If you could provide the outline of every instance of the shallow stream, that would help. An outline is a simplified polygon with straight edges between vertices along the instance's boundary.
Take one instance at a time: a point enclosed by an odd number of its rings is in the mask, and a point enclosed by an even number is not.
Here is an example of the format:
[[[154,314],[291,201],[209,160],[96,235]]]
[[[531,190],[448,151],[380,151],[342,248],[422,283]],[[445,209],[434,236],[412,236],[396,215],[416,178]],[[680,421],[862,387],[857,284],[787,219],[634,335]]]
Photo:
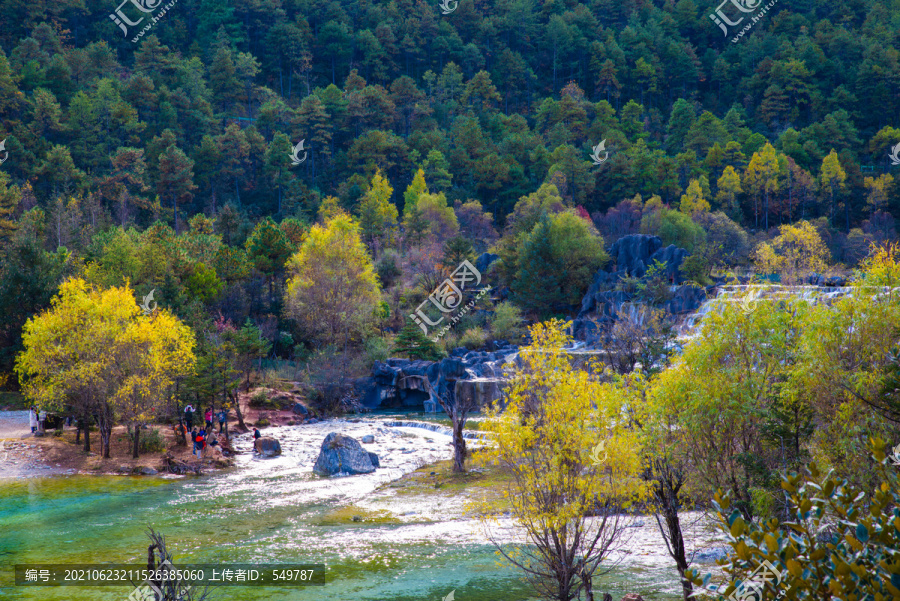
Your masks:
[[[218,588],[213,601],[271,599],[300,601],[328,599],[332,601],[441,600],[454,590],[456,601],[525,601],[533,598],[519,571],[501,562],[476,521],[465,517],[461,495],[444,494],[405,496],[383,485],[422,466],[452,457],[449,436],[419,428],[386,428],[387,415],[353,421],[337,420],[312,425],[276,427],[267,432],[281,440],[283,456],[267,459],[253,457],[249,435],[235,437],[238,454],[235,468],[199,477],[63,476],[0,481],[0,600],[127,600],[130,587],[14,587],[12,565],[30,563],[145,563],[147,543],[146,530],[149,526],[164,534],[177,563],[321,563],[327,566],[328,582],[325,586],[286,588]],[[643,518],[620,565],[598,583],[617,600],[627,592],[640,592],[646,599],[677,600],[678,582],[651,518]],[[310,472],[324,436],[334,430],[356,437],[373,434],[376,443],[363,446],[379,455],[382,467],[373,474],[326,479]],[[387,522],[356,522],[340,512],[341,507],[391,516]]]

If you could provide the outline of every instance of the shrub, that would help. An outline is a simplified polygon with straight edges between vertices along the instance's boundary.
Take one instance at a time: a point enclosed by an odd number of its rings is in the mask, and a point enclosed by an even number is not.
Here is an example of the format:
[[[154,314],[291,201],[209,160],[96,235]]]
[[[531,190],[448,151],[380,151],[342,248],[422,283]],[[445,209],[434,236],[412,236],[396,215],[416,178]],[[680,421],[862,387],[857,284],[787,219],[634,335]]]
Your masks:
[[[268,395],[265,391],[260,389],[258,390],[250,397],[249,404],[252,407],[266,407],[270,405],[271,401]]]
[[[141,432],[139,442],[139,453],[148,453],[161,452],[167,449],[167,445],[165,439],[157,428],[152,428],[145,431]]]
[[[459,345],[471,350],[482,348],[487,343],[488,335],[484,330],[477,328],[470,328],[465,331],[459,341]]]
[[[377,361],[383,361],[390,357],[391,347],[389,343],[386,339],[379,337],[372,337],[365,341],[365,349],[368,360],[371,364]]]
[[[376,264],[376,271],[383,288],[387,289],[392,287],[402,274],[399,256],[397,252],[391,249],[384,252]]]
[[[693,222],[690,216],[675,210],[660,208],[644,215],[641,224],[641,233],[659,236],[664,246],[673,244],[690,252],[699,244],[705,243],[706,234],[702,227]]]
[[[518,307],[509,302],[502,302],[495,307],[493,316],[491,322],[491,329],[495,338],[510,341],[518,340],[523,335],[522,320],[522,312]]]
[[[702,578],[695,569],[686,574],[693,583],[724,596],[736,591],[749,593],[752,583],[760,582],[760,569],[766,560],[782,575],[773,588],[764,586],[753,599],[776,599],[781,592],[789,591],[787,598],[801,600],[838,599],[900,599],[900,563],[896,559],[900,541],[900,530],[896,525],[900,503],[900,479],[886,457],[884,440],[871,440],[870,448],[878,469],[880,482],[869,495],[829,473],[824,473],[812,462],[804,475],[792,474],[783,477],[781,486],[789,496],[790,521],[780,522],[774,518],[758,523],[747,523],[727,495],[717,494],[713,504],[720,519],[719,528],[724,531],[734,552],[724,560],[723,569],[732,582],[718,586],[709,585],[710,574]]]

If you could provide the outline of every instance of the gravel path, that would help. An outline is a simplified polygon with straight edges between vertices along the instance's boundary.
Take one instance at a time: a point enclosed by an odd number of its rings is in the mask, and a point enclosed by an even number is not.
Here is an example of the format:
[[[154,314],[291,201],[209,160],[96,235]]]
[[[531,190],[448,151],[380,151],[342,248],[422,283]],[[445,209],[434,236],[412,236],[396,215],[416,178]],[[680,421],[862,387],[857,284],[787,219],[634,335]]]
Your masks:
[[[32,438],[27,411],[0,411],[0,480],[13,479],[60,474],[74,473],[74,470],[66,470],[54,465],[48,465],[44,457],[44,449]]]
[[[31,432],[29,424],[28,411],[0,411],[0,440],[5,439],[18,439],[30,436]]]

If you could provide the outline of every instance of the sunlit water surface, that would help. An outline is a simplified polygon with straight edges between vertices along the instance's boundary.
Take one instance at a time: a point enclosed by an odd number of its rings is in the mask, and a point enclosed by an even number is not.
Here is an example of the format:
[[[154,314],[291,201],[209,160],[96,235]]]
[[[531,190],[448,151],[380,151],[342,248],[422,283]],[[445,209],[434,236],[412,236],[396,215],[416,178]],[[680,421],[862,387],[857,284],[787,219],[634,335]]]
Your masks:
[[[377,487],[423,465],[452,457],[448,437],[421,429],[384,427],[384,416],[354,422],[339,420],[314,425],[283,427],[270,430],[281,442],[283,455],[269,460],[252,456],[250,436],[235,437],[238,454],[236,468],[205,476],[189,478],[66,476],[0,482],[0,600],[128,599],[129,587],[14,587],[12,565],[30,563],[145,563],[148,526],[165,534],[177,563],[319,563],[327,565],[328,582],[325,586],[286,588],[222,587],[215,592],[214,600],[263,600],[440,600],[454,589],[457,601],[526,601],[533,596],[517,570],[501,562],[476,521],[461,517],[462,500],[444,496],[406,498]],[[626,592],[640,592],[646,599],[678,599],[676,576],[649,519],[644,528],[638,528],[621,565],[597,584],[618,599]],[[357,438],[372,433],[377,443],[363,446],[379,455],[382,467],[373,474],[329,479],[316,476],[310,472],[325,434],[337,430]],[[331,519],[327,514],[350,503],[365,510],[388,510],[396,523],[384,524]]]

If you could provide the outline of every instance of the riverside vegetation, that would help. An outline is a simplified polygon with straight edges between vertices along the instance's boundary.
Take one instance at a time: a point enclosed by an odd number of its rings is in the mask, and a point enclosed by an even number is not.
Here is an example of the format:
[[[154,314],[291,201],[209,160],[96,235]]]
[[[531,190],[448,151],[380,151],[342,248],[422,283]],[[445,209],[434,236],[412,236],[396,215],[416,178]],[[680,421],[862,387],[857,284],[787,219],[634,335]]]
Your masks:
[[[630,511],[654,514],[686,598],[714,582],[698,572],[680,517],[687,507],[715,512],[733,540],[725,567],[727,594],[766,560],[782,569],[787,598],[878,599],[900,594],[896,540],[897,482],[884,459],[900,438],[897,230],[900,184],[891,172],[900,142],[900,72],[895,8],[873,0],[834,4],[798,2],[774,10],[737,44],[724,43],[703,2],[464,0],[448,15],[426,2],[349,3],[296,0],[262,3],[182,1],[136,45],[121,36],[104,4],[8,2],[0,35],[0,380],[2,393],[78,419],[77,443],[90,453],[93,431],[99,434],[101,465],[148,449],[144,426],[178,423],[186,403],[234,412],[237,433],[246,431],[244,402],[255,386],[287,391],[322,417],[363,409],[352,383],[391,356],[437,361],[460,347],[483,350],[509,341],[521,348],[503,406],[489,408],[484,427],[501,444],[470,453],[461,434],[473,406],[436,399],[453,420],[455,472],[461,479],[474,462],[503,472],[504,505],[533,544],[504,553],[541,596],[564,601],[601,595],[598,583],[621,547]],[[604,285],[633,297],[636,319],[605,324],[598,338],[607,354],[597,364],[575,365],[561,348],[573,342],[565,329],[617,240],[639,232],[684,249],[681,275],[699,288],[727,281],[850,282],[850,293],[831,303],[750,297],[709,312],[695,338],[676,344],[671,316],[662,311],[676,279],[660,264]],[[464,260],[478,266],[493,295],[462,294],[476,305],[437,341],[409,318]],[[490,531],[500,507],[492,496],[470,507]],[[609,153],[601,165],[589,157],[602,140]],[[129,431],[128,451],[117,445],[116,428]],[[301,164],[291,162],[300,139],[307,149]]]

